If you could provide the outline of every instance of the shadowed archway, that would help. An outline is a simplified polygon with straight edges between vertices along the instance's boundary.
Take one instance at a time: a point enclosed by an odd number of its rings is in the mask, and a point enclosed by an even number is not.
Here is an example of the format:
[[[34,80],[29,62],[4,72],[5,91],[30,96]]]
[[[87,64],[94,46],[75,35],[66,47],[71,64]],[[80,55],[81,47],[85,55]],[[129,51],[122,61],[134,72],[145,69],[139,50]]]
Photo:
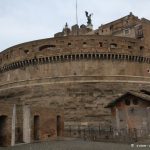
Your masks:
[[[0,116],[0,146],[4,146],[7,145],[7,119],[8,117],[4,115]]]

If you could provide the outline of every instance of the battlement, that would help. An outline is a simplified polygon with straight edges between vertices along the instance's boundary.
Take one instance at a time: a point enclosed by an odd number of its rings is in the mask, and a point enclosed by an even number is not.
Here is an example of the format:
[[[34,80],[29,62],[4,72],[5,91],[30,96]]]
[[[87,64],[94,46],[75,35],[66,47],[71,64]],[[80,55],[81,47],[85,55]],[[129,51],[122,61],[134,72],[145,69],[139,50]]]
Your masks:
[[[64,27],[62,32],[59,32],[54,35],[54,37],[72,36],[83,35],[90,34],[88,33],[92,34],[95,32],[90,28],[87,26],[83,24],[79,27],[77,24],[72,26],[71,29],[69,28],[67,24],[66,23],[65,29]]]
[[[83,35],[81,36],[73,36],[59,37],[40,40],[28,42],[11,47],[0,53],[0,65],[1,67],[11,63],[23,60],[37,58],[48,56],[57,55],[61,55],[65,53],[72,53],[91,52],[109,52],[122,53],[138,55],[150,57],[149,50],[149,48],[144,45],[143,41],[142,41],[138,39],[129,38],[112,36],[104,35],[106,36],[100,35]]]

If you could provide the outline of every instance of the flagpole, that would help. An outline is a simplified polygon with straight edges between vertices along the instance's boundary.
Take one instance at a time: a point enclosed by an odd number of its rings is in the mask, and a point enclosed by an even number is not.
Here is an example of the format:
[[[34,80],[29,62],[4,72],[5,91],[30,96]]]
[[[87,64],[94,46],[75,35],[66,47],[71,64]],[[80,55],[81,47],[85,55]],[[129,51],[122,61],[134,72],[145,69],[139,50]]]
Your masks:
[[[78,1],[76,0],[76,23],[78,26]]]

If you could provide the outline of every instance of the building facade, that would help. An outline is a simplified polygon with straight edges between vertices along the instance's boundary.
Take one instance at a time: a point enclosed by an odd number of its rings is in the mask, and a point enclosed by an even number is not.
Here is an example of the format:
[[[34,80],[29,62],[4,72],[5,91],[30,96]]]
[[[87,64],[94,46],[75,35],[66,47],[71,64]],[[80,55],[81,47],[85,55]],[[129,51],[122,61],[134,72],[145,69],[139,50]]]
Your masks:
[[[12,102],[16,104],[19,102],[31,105],[35,104],[41,107],[48,107],[53,110],[54,109],[64,112],[64,121],[66,125],[75,123],[82,124],[93,124],[110,122],[111,112],[103,107],[111,101],[111,100],[116,98],[126,91],[133,90],[150,89],[149,65],[150,63],[150,21],[144,18],[140,19],[131,13],[130,14],[120,19],[101,26],[96,30],[89,29],[86,25],[74,25],[71,29],[66,25],[62,32],[57,33],[53,38],[38,40],[20,44],[9,48],[0,53],[0,100]]]
[[[14,146],[15,144],[22,143],[29,143],[37,141],[42,141],[50,139],[53,139],[59,136],[63,136],[64,121],[63,114],[62,112],[61,112],[44,107],[35,106],[18,104],[9,103],[1,100],[0,104],[1,108],[0,113],[0,146]]]
[[[118,132],[124,129],[128,131],[133,131],[134,129],[137,133],[137,136],[143,136],[142,134],[150,135],[150,95],[146,93],[140,92],[131,91],[124,94],[118,98],[108,104],[106,107],[111,109],[112,119],[112,128]]]

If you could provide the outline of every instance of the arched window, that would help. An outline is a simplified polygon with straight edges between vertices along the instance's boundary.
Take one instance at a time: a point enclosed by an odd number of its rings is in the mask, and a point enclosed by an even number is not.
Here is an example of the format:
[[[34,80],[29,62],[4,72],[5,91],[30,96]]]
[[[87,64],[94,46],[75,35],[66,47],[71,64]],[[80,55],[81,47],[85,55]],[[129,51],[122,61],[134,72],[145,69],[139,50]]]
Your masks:
[[[39,46],[39,51],[41,51],[45,49],[53,48],[57,46],[55,45],[44,45],[40,47]]]

